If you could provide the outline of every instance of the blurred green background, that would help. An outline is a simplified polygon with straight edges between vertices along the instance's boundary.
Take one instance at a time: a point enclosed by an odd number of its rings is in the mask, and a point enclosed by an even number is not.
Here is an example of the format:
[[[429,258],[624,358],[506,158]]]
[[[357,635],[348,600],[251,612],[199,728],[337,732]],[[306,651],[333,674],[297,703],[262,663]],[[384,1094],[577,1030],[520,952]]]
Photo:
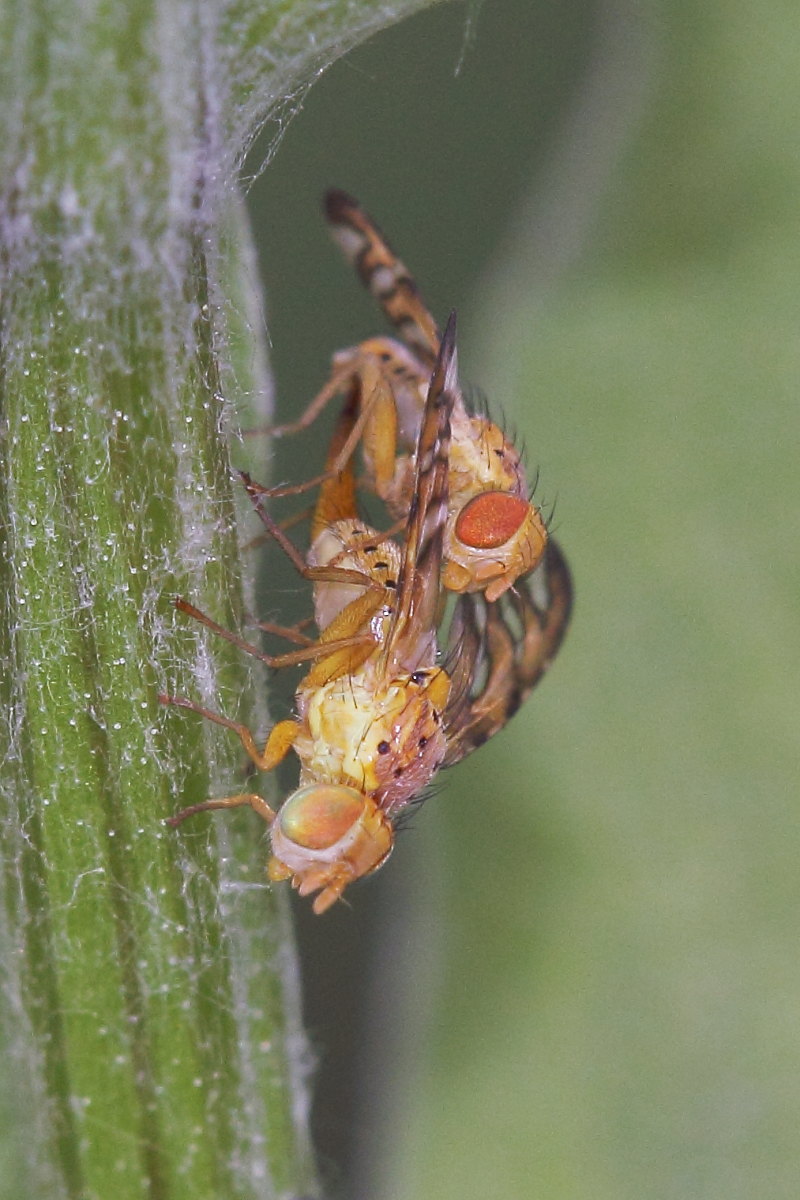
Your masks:
[[[448,777],[382,874],[353,892],[352,905],[314,922],[301,913],[310,1032],[321,1064],[316,1127],[330,1192],[359,1200],[479,1200],[492,1196],[582,1200],[797,1197],[800,1172],[800,986],[797,789],[798,661],[798,367],[800,363],[800,15],[780,0],[641,3],[487,0],[458,74],[467,9],[448,3],[374,39],[321,78],[251,192],[282,417],[297,413],[324,380],[330,353],[384,327],[330,243],[318,210],[321,191],[334,183],[361,198],[416,275],[436,315],[459,308],[462,369],[524,438],[543,504],[557,503],[555,527],[576,575],[575,622],[551,675],[506,731]],[[321,450],[316,439],[279,445],[272,478],[300,476]]]

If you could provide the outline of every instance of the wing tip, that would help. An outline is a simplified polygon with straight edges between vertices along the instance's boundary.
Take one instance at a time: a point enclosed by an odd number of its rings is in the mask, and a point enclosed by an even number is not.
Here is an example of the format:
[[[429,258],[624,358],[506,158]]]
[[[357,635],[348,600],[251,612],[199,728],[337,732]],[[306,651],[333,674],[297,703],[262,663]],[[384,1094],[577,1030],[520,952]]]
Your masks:
[[[456,391],[458,386],[458,370],[456,336],[457,326],[456,310],[452,309],[449,315],[448,320],[441,338],[438,357],[438,367],[443,373],[443,390],[448,391]]]
[[[322,205],[325,216],[332,223],[338,223],[347,218],[352,211],[360,209],[359,202],[350,194],[339,188],[329,188],[324,193]]]

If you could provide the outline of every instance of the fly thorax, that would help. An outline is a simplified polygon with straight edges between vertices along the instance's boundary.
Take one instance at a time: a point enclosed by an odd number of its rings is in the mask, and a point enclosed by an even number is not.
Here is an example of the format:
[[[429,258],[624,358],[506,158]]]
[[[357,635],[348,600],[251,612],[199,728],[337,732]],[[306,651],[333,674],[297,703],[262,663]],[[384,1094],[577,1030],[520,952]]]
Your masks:
[[[438,669],[416,672],[383,686],[376,686],[374,666],[355,675],[342,677],[316,690],[303,701],[303,716],[307,734],[298,739],[295,747],[302,764],[301,780],[351,785],[375,797],[382,810],[395,811],[427,784],[444,757],[445,745],[441,716],[449,685],[446,675]],[[436,676],[435,687],[429,682]]]
[[[375,670],[371,668],[354,675],[345,675],[313,691],[304,707],[304,721],[308,734],[308,751],[301,740],[298,749],[303,768],[303,776],[338,783],[351,783],[366,792],[373,793],[377,787],[376,763],[380,756],[378,746],[391,731],[394,711],[403,707],[396,688],[385,689],[379,694],[374,682]]]

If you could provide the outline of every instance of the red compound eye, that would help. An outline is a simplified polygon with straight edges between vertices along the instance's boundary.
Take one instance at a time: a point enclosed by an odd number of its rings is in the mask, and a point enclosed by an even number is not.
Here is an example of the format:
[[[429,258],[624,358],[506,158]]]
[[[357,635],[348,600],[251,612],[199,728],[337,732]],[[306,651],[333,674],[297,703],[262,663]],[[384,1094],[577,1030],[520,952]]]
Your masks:
[[[477,549],[494,549],[504,544],[517,532],[530,511],[530,505],[524,500],[504,492],[488,491],[478,495],[468,502],[461,511],[455,523],[455,535],[462,544]]]

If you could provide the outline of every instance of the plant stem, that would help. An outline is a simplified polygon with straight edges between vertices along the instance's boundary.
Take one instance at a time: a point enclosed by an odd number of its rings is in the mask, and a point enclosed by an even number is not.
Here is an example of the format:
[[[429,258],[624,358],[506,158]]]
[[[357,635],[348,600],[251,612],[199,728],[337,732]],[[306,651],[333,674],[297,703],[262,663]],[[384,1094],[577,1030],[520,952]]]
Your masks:
[[[5,64],[0,84],[5,123],[0,180],[0,468],[0,606],[3,886],[0,914],[7,1146],[0,1195],[82,1200],[264,1198],[314,1192],[294,963],[285,899],[265,888],[262,830],[249,813],[227,823],[204,819],[176,835],[162,821],[178,807],[236,787],[241,755],[226,732],[155,703],[158,690],[193,695],[263,732],[267,720],[257,671],[173,612],[169,597],[184,592],[228,627],[241,628],[245,604],[226,434],[234,423],[231,399],[258,406],[269,393],[259,321],[248,289],[250,248],[233,176],[253,135],[277,105],[289,106],[312,72],[361,34],[420,5],[309,2],[223,5],[154,0],[96,6],[59,0],[41,6],[8,0],[0,9]]]

